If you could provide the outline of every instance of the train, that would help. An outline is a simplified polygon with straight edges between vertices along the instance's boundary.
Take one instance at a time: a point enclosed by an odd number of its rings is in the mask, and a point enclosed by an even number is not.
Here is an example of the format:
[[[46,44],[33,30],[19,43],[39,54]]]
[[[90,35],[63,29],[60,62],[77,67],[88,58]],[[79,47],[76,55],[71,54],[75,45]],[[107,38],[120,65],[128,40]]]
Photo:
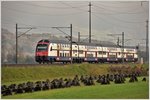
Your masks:
[[[72,50],[70,48],[70,43],[69,41],[59,40],[55,40],[43,39],[39,41],[38,42],[36,46],[35,57],[36,62],[40,63],[38,64],[45,63],[61,62],[64,63],[80,63],[84,62],[93,63],[121,63],[122,61],[127,62],[136,62],[138,61],[138,57],[137,48],[132,46],[124,46],[124,48],[120,47],[122,46],[105,44],[95,43],[86,43],[76,42],[72,42]],[[72,51],[72,53],[70,52]]]

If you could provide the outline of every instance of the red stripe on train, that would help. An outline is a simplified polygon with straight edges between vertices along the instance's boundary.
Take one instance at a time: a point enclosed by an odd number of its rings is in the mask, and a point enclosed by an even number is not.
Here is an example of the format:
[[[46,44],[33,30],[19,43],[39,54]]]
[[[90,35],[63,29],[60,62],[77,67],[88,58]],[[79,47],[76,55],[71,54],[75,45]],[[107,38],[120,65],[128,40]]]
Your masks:
[[[36,52],[36,56],[48,56],[48,52],[46,51],[42,51],[40,52]]]

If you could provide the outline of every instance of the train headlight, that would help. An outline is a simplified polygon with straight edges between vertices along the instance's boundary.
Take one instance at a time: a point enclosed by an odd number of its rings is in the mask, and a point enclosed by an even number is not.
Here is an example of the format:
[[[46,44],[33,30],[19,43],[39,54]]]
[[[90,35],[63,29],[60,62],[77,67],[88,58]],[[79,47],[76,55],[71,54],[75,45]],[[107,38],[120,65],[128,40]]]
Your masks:
[[[109,61],[109,58],[106,59]]]
[[[87,60],[87,58],[83,59],[86,60]]]
[[[116,62],[118,60],[116,57]]]
[[[128,61],[128,59],[125,60]]]
[[[94,59],[97,60],[97,58]]]
[[[71,58],[68,59],[71,60]]]

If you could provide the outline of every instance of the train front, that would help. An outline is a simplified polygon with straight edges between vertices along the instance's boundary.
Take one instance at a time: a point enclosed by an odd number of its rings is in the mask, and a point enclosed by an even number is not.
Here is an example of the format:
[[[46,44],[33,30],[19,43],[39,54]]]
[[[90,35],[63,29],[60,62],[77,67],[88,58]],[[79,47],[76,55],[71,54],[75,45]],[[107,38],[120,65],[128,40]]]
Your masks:
[[[36,47],[35,58],[36,62],[41,63],[39,64],[44,63],[48,62],[48,53],[49,41],[47,40],[42,40],[40,41],[39,41]]]

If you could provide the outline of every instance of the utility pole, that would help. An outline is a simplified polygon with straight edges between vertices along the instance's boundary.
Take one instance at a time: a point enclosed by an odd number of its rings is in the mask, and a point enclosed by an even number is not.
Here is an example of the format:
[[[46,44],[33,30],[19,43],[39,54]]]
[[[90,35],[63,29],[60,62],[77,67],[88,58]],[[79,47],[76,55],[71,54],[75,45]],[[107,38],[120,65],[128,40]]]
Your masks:
[[[72,24],[70,24],[70,51],[71,63],[72,65]]]
[[[80,42],[80,32],[78,32],[78,42]]]
[[[16,22],[16,65],[18,62],[18,58],[17,60],[18,56],[18,46],[17,48],[18,44],[18,38],[17,40],[18,33],[18,29],[17,31],[18,27],[18,24]]]
[[[91,43],[91,2],[89,2],[89,43]]]
[[[118,47],[119,45],[119,41],[120,43],[119,38],[118,36],[117,45]]]
[[[122,62],[124,65],[124,32],[122,32]]]
[[[121,48],[122,54],[122,62],[124,65],[124,32],[122,32],[122,34],[106,34],[109,36],[119,36],[117,35],[121,36],[120,35],[122,36],[122,44]]]
[[[140,63],[140,57],[141,59],[140,52],[140,44],[138,42],[138,45],[136,49],[137,49],[137,52],[139,61]]]
[[[148,39],[149,41],[149,31],[148,26],[149,28],[148,24],[149,22],[150,21],[146,20],[146,62],[149,61],[149,46],[148,41],[149,43]]]
[[[18,27],[18,24],[16,22],[16,64],[18,64],[18,38],[25,34],[31,30],[33,29],[37,29],[33,27]],[[28,30],[20,35],[18,35],[18,29],[28,29]]]

